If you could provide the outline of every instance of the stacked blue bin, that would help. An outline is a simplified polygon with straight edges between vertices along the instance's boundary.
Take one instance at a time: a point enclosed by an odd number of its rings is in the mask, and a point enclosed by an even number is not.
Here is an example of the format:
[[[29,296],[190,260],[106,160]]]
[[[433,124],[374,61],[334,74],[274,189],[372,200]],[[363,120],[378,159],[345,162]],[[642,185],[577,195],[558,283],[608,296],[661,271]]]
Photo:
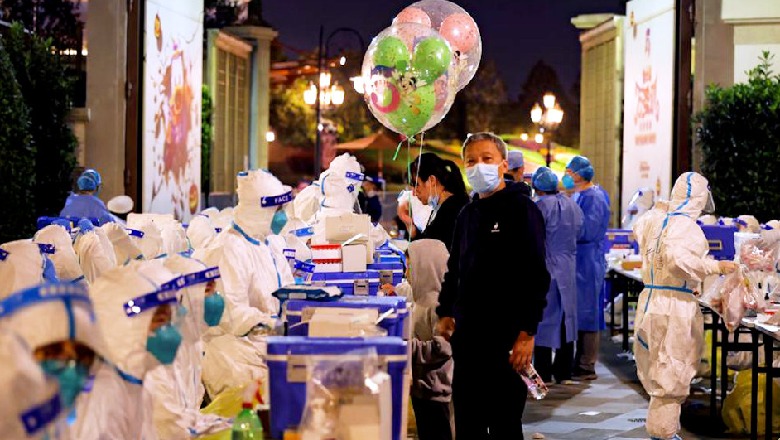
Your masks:
[[[387,372],[391,378],[392,398],[392,440],[405,440],[406,427],[402,425],[404,404],[407,398],[404,380],[404,376],[408,363],[407,344],[401,338],[393,337],[365,338],[315,338],[288,336],[288,337],[268,337],[267,359],[270,381],[271,433],[273,438],[282,439],[286,429],[296,429],[301,421],[306,402],[306,393],[307,366],[311,361],[324,360],[337,360],[342,356],[345,360],[349,354],[357,350],[374,349],[379,357],[379,364],[386,367]]]
[[[288,336],[307,336],[309,327],[305,324],[301,324],[303,311],[307,308],[330,308],[377,309],[382,320],[377,324],[388,332],[388,336],[407,338],[406,332],[409,315],[405,298],[399,297],[368,297],[346,296],[337,300],[326,302],[299,300],[290,300],[285,303],[286,310],[285,314],[288,326]]]

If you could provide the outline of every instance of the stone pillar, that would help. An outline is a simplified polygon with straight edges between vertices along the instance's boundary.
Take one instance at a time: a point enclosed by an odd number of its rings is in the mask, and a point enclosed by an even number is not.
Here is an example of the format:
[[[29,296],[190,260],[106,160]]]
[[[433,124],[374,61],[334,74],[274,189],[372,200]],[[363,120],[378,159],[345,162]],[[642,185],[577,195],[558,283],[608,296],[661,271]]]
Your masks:
[[[269,130],[270,98],[270,43],[277,36],[277,32],[267,27],[245,26],[227,28],[223,30],[247,41],[253,48],[251,63],[250,131],[249,140],[249,165],[251,169],[268,168],[268,143],[265,135]]]
[[[696,1],[695,58],[695,66],[693,90],[693,111],[695,115],[706,106],[705,90],[711,84],[717,84],[724,87],[732,85],[734,81],[733,73],[734,53],[733,40],[734,36],[733,27],[721,21],[721,14],[722,0]],[[696,142],[693,149],[692,168],[697,171],[701,169],[701,164],[703,159],[700,145]]]
[[[127,28],[127,18],[126,1],[90,1],[87,27],[89,34],[89,55],[87,59],[87,112],[91,116],[86,127],[86,147],[84,153],[84,166],[98,169],[103,179],[103,188],[100,195],[105,201],[116,195],[124,194],[125,144],[125,103]]]

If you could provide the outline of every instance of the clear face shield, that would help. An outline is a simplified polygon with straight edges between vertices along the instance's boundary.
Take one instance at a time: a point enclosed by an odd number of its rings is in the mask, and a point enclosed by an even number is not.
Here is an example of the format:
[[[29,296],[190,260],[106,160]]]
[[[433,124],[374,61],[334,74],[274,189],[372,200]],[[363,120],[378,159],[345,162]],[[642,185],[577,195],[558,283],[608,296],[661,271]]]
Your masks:
[[[715,212],[715,203],[711,192],[709,191],[708,190],[707,197],[707,202],[705,206],[702,211],[703,214],[714,214]]]

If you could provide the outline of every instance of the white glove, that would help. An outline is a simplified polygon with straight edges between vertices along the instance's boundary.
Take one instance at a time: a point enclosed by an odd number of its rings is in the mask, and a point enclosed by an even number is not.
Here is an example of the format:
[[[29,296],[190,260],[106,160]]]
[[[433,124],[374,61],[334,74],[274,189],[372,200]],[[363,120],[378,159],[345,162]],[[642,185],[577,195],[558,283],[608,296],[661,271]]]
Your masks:
[[[758,242],[758,247],[765,249],[770,247],[774,245],[780,241],[780,230],[776,229],[771,230],[765,230],[761,232],[759,241]]]

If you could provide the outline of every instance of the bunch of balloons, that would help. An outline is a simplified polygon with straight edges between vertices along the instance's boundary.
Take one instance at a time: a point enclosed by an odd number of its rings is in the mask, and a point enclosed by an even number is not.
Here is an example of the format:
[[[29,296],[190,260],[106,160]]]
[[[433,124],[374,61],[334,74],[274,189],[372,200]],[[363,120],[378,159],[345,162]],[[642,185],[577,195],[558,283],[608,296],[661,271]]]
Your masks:
[[[362,73],[365,89],[365,99],[371,112],[384,126],[409,138],[438,124],[448,112],[458,92],[470,82],[478,69],[482,50],[479,30],[473,18],[460,6],[445,0],[422,0],[411,5],[400,12],[393,21],[392,25],[373,39],[364,58]]]

